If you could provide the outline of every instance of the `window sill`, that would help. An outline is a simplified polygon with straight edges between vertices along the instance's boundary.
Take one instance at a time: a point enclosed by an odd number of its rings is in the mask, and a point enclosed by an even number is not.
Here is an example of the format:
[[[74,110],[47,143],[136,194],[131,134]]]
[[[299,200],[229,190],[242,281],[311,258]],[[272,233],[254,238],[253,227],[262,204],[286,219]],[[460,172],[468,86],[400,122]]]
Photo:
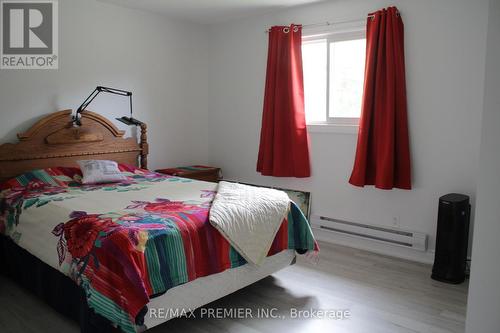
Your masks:
[[[347,125],[333,124],[308,124],[307,127],[309,133],[328,133],[351,134],[358,134],[358,130],[359,126],[357,125],[351,125],[345,124]]]

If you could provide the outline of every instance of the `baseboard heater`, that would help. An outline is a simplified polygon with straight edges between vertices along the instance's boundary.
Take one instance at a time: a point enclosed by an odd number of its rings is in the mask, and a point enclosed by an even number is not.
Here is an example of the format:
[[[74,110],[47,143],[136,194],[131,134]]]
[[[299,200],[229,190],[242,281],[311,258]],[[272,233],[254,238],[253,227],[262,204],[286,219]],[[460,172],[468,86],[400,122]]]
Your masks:
[[[323,216],[312,216],[312,226],[327,231],[339,233],[355,237],[359,237],[389,244],[411,248],[416,250],[425,251],[427,250],[427,235],[423,233],[379,226],[365,224],[337,219]]]

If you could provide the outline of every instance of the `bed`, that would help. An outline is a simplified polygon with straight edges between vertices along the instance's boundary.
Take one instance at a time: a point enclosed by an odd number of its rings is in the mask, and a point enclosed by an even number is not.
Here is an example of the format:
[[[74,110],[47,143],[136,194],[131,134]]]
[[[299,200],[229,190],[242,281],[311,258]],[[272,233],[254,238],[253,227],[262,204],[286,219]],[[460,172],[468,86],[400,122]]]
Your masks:
[[[39,121],[26,132],[18,135],[20,143],[0,145],[0,256],[2,272],[37,294],[58,311],[79,321],[82,332],[106,332],[118,328],[125,332],[138,332],[156,326],[185,311],[193,310],[255,282],[293,263],[297,252],[315,251],[318,247],[301,211],[293,204],[279,228],[264,261],[259,265],[249,264],[207,220],[217,184],[157,174],[147,170],[148,145],[145,125],[141,129],[141,142],[128,138],[107,119],[90,111],[82,112],[82,127],[74,128],[70,122],[71,110],[65,110],[47,116]],[[75,162],[82,159],[104,159],[117,161],[128,180],[119,183],[94,185],[80,185],[81,174]]]

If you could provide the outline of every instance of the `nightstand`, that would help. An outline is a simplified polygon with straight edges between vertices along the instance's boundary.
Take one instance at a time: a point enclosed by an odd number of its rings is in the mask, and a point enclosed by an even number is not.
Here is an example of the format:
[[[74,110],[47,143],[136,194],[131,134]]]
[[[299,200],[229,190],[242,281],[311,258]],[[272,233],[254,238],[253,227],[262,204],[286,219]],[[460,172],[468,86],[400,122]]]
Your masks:
[[[156,172],[169,175],[176,176],[198,180],[213,182],[217,182],[222,179],[221,174],[221,169],[214,167],[199,165],[195,165],[191,166],[178,167],[174,168],[160,169],[156,170]]]

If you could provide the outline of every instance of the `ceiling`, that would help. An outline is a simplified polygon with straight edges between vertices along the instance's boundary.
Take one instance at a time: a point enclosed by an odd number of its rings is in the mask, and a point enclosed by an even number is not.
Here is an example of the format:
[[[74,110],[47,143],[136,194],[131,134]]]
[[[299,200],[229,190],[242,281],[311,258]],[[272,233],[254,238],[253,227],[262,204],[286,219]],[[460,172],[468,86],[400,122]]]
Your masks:
[[[127,7],[152,11],[171,16],[203,24],[209,24],[221,22],[275,9],[284,8],[322,1],[320,0],[99,0],[103,2],[107,2]]]

